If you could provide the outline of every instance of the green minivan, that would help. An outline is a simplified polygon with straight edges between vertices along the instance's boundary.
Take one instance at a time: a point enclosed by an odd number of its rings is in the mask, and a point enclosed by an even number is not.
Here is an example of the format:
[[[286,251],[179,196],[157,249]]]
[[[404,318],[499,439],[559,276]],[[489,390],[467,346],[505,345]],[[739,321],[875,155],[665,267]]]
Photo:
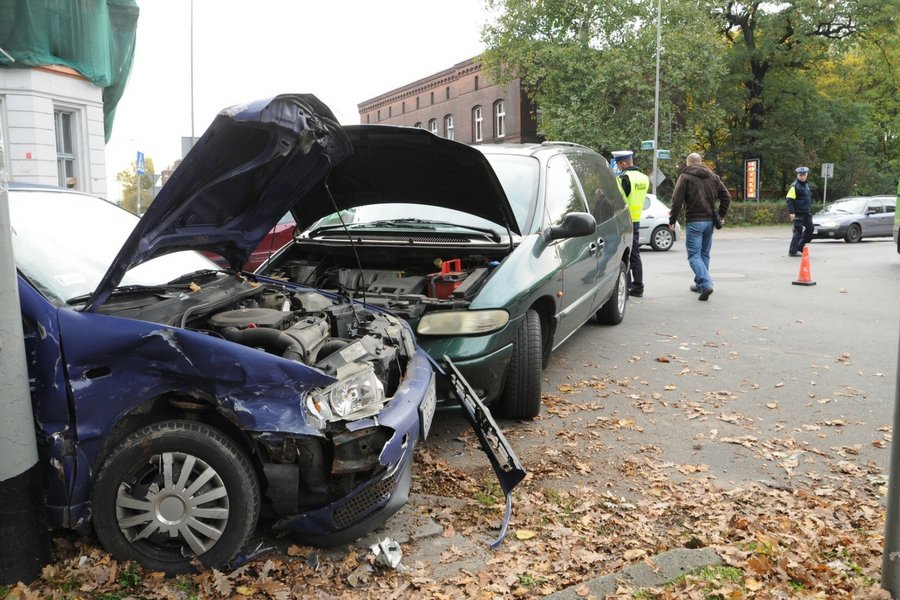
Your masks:
[[[332,169],[328,178],[293,211],[299,227],[292,241],[256,272],[335,291],[347,298],[347,328],[359,327],[352,317],[351,299],[389,310],[408,321],[415,329],[419,344],[438,362],[449,356],[480,397],[499,413],[510,418],[533,418],[541,409],[541,372],[553,351],[588,320],[615,325],[623,320],[627,299],[627,275],[633,230],[629,213],[606,158],[588,148],[570,143],[464,145],[416,128],[362,125],[343,127],[353,144],[353,154]]]

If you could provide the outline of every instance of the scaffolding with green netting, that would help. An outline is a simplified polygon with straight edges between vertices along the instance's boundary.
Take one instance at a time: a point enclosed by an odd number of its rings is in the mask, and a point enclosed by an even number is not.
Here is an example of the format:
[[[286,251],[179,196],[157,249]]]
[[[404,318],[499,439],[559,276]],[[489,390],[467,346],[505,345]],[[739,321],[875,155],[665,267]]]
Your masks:
[[[105,139],[109,141],[116,107],[121,97],[133,63],[139,9],[135,0],[0,0],[0,68],[27,68],[56,65],[69,67],[103,90]]]

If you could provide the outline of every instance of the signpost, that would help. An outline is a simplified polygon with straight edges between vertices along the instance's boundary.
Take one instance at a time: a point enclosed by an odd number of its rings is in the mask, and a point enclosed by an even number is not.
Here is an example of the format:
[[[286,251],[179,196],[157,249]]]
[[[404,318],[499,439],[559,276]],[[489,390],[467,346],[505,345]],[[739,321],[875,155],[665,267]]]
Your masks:
[[[759,171],[760,159],[749,159],[744,161],[744,182],[745,200],[754,200],[759,201]]]
[[[137,151],[136,162],[136,213],[139,217],[141,213],[141,177],[145,172],[145,168],[144,155],[141,151]]]
[[[655,145],[655,141],[653,140],[645,140],[641,142],[640,150],[650,150],[654,149]]]
[[[833,171],[834,163],[823,163],[821,169],[821,176],[824,180],[823,193],[823,207],[827,202],[827,184],[828,178],[833,177]]]
[[[671,159],[671,154],[670,150],[661,149],[657,149],[657,157],[660,159]]]

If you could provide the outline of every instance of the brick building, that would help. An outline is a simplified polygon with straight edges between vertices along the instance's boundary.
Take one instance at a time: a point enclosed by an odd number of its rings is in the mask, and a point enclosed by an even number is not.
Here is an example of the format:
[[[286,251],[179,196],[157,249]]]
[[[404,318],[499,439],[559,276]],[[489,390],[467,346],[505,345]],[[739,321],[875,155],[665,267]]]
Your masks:
[[[481,66],[474,57],[452,67],[358,104],[361,123],[413,126],[425,128],[440,136],[469,144],[512,142],[539,142],[543,139],[538,133],[534,107],[521,90],[520,80],[516,79],[505,86],[493,85],[481,72]]]

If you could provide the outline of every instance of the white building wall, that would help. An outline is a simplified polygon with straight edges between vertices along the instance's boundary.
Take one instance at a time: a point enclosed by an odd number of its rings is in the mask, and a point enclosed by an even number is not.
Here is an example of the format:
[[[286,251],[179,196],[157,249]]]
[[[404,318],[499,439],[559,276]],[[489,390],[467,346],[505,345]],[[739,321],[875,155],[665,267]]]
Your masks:
[[[16,181],[55,186],[59,185],[54,111],[58,109],[73,112],[73,141],[75,157],[76,189],[106,197],[107,191],[102,90],[80,77],[39,68],[27,69],[0,68],[0,120],[3,126],[9,177],[11,181]]]

